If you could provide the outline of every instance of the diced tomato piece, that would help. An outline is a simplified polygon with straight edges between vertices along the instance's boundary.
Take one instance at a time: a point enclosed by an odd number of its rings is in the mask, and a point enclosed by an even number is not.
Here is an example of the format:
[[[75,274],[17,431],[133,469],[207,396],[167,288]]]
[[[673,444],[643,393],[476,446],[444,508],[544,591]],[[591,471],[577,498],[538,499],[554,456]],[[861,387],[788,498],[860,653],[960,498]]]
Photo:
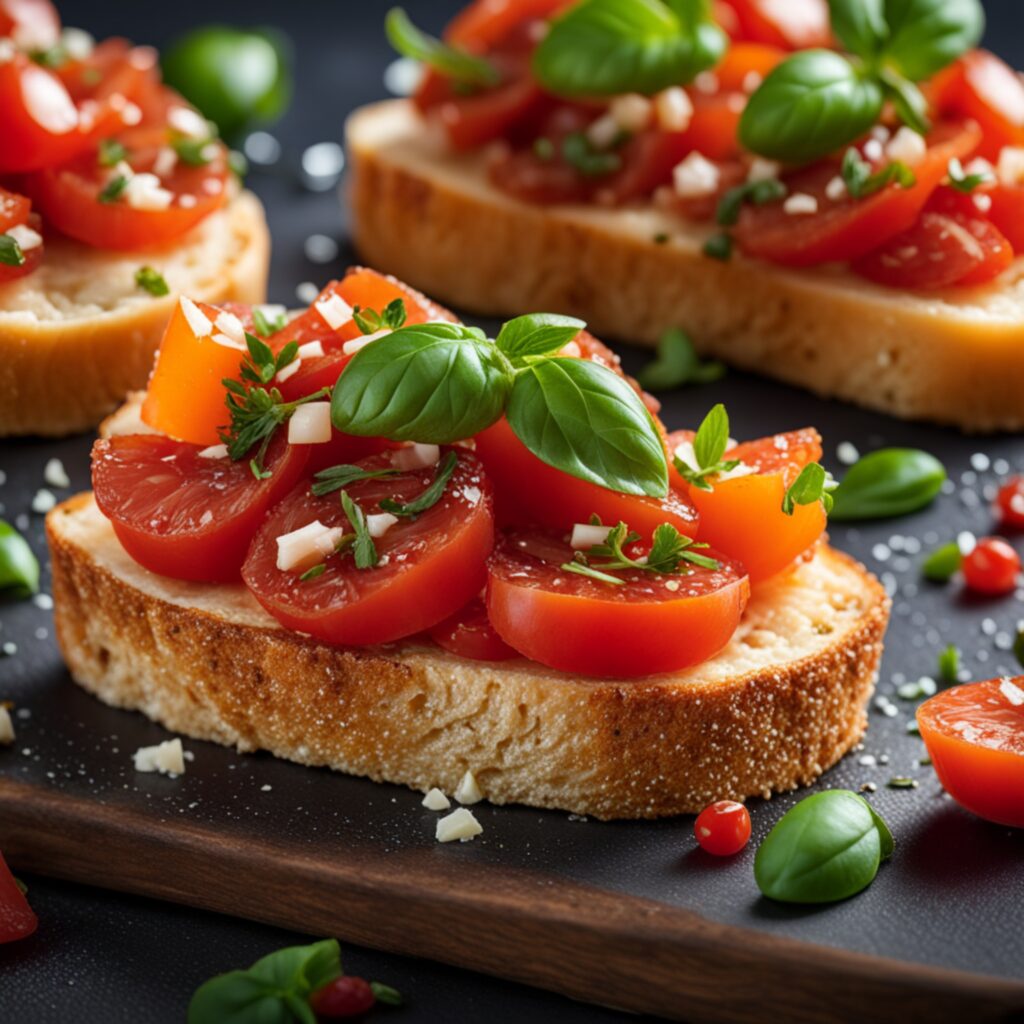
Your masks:
[[[722,59],[714,70],[720,92],[727,93],[731,92],[746,93],[752,91],[751,86],[757,84],[765,77],[788,55],[786,49],[778,46],[756,42],[745,42],[739,41],[732,44],[726,51]]]
[[[475,0],[457,14],[449,24],[444,34],[445,39],[451,43],[479,52],[486,52],[500,43],[526,22],[547,20],[574,1],[572,0]]]
[[[829,261],[856,260],[913,226],[931,194],[946,175],[950,158],[965,158],[975,150],[981,137],[977,126],[946,123],[939,126],[928,136],[928,153],[913,169],[917,179],[915,185],[906,189],[893,183],[867,197],[856,199],[848,196],[835,200],[828,198],[825,187],[839,172],[838,161],[826,161],[786,176],[786,183],[792,193],[804,193],[814,196],[818,203],[818,213],[796,215],[785,212],[782,202],[759,206],[745,205],[736,229],[737,241],[745,254],[792,266],[807,266]]]
[[[870,280],[897,288],[923,290],[984,283],[996,277],[1013,262],[1014,251],[1007,239],[992,222],[979,215],[972,216],[926,208],[915,223],[907,230],[887,241],[884,245],[853,263],[853,271]]]
[[[937,76],[929,88],[938,114],[951,117],[975,120],[981,127],[983,137],[979,146],[980,154],[994,161],[1003,147],[1024,145],[1024,85],[1015,70],[990,51],[980,49],[969,51]]]
[[[1012,827],[1024,828],[1024,704],[1019,702],[1024,690],[1024,676],[1011,680],[996,679],[954,687],[943,691],[924,702],[917,710],[918,726],[940,781],[951,797],[969,811],[987,820]]]
[[[763,43],[789,50],[829,47],[832,41],[827,0],[720,0],[722,6],[730,10],[733,16],[722,21],[735,39]]]
[[[742,567],[710,550],[702,549],[701,554],[719,559],[720,569],[695,568],[688,574],[667,576],[636,571],[618,574],[626,582],[618,586],[566,571],[560,566],[573,560],[573,552],[560,533],[516,530],[502,536],[489,563],[487,606],[489,619],[501,638],[525,656],[561,671],[599,677],[628,678],[678,670],[709,659],[730,641],[749,596],[749,585]]]
[[[997,497],[997,505],[1002,523],[1006,526],[1018,530],[1024,530],[1024,476],[1016,476],[1005,482],[999,490]]]
[[[265,465],[272,475],[257,481],[247,460],[202,457],[202,447],[155,435],[131,435],[96,441],[92,456],[92,479],[97,505],[111,521],[119,540],[134,560],[151,571],[172,578],[209,582],[236,582],[250,542],[269,508],[292,488],[305,470],[309,448],[289,445],[280,429],[268,449]]]
[[[315,498],[303,483],[273,510],[255,538],[243,568],[243,578],[258,601],[282,624],[334,644],[363,645],[389,642],[428,629],[454,613],[478,594],[486,579],[486,560],[494,541],[491,487],[478,461],[469,452],[459,451],[458,465],[441,499],[416,518],[402,518],[374,542],[380,559],[374,568],[358,569],[351,553],[329,557],[323,574],[301,582],[300,572],[277,569],[277,538],[318,521],[328,528],[351,529],[337,493]],[[420,495],[434,480],[434,468],[355,482],[346,491],[366,516],[380,513],[380,501],[389,498],[405,503]],[[391,459],[383,454],[358,463],[366,469],[390,468]]]
[[[1024,253],[1024,186],[1005,185],[1000,183],[982,190],[980,194],[989,197],[991,204],[987,211],[979,211],[999,229],[1013,247],[1015,253]]]
[[[33,934],[38,926],[37,917],[0,854],[0,944],[18,940]]]
[[[179,440],[201,445],[212,445],[219,442],[221,431],[229,422],[224,378],[237,379],[247,351],[244,345],[224,334],[215,324],[221,312],[218,308],[204,303],[195,304],[183,297],[176,305],[162,339],[141,412],[143,422],[161,432]]]
[[[689,486],[688,495],[700,514],[699,539],[743,564],[753,584],[778,573],[812,550],[828,524],[822,503],[795,506],[791,516],[781,511],[785,492],[806,465],[822,458],[821,438],[815,429],[808,428],[737,445],[726,452],[723,459],[738,459],[756,471],[751,474],[713,483],[711,492]],[[677,431],[668,436],[670,454],[683,441],[692,441],[694,434],[689,431]]]
[[[430,637],[439,646],[452,653],[472,660],[493,661],[503,661],[518,657],[518,653],[501,639],[489,621],[484,603],[481,599],[476,598],[449,618],[430,629]]]

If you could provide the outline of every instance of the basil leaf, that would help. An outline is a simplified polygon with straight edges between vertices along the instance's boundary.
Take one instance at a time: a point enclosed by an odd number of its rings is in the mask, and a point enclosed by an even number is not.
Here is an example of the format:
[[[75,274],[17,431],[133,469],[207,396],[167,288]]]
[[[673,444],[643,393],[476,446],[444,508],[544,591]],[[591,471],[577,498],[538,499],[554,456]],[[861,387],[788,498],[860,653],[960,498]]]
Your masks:
[[[0,520],[0,596],[18,599],[28,597],[37,592],[39,588],[40,568],[37,560],[26,540],[7,522]]]
[[[884,0],[829,0],[830,21],[833,32],[849,51],[869,61],[874,60],[883,48],[888,35],[888,28],[884,12]]]
[[[729,431],[729,418],[723,404],[718,403],[707,414],[697,430],[693,443],[694,455],[702,469],[718,464],[728,445]]]
[[[337,940],[327,940],[304,947],[288,947],[264,957],[247,970],[232,971],[209,980],[196,991],[188,1005],[187,1024],[250,1024],[253,1020],[265,1024],[316,1024],[315,1015],[309,1005],[309,995],[341,975],[340,953]]]
[[[757,851],[754,867],[755,880],[764,896],[784,902],[823,903],[845,899],[863,890],[874,879],[881,861],[891,854],[893,846],[892,836],[884,822],[860,796],[848,790],[829,790],[808,796],[787,812],[769,833]]]
[[[547,34],[535,52],[533,62],[534,72],[543,87],[561,96],[615,95],[625,92],[653,93],[673,85],[686,84],[702,71],[715,65],[726,50],[726,35],[710,20],[707,3],[697,0],[582,0],[552,22]]]
[[[6,233],[0,233],[0,264],[15,267],[22,266],[26,260],[24,253],[16,239],[12,236]]]
[[[586,326],[585,322],[575,318],[546,313],[538,313],[518,317],[503,324],[496,338],[496,345],[512,361],[523,357],[545,355],[557,352],[576,337]]]
[[[400,992],[394,988],[385,984],[373,980],[370,984],[371,989],[378,1003],[394,1006],[401,1006],[403,1003],[403,998]]]
[[[664,333],[659,342],[657,359],[646,365],[637,376],[637,381],[648,391],[662,391],[671,390],[690,383],[708,383],[722,378],[727,370],[723,363],[715,361],[702,361],[697,354],[690,338],[684,331],[674,328]]]
[[[831,507],[832,499],[828,489],[828,475],[820,463],[809,463],[803,467],[798,476],[787,489],[783,497],[782,508],[783,513],[790,516],[794,513],[796,505],[805,506],[822,501],[827,513]]]
[[[895,847],[895,842],[892,833],[887,824],[881,816],[870,804],[865,801],[872,816],[873,821],[879,834],[880,842],[880,858],[883,862],[889,859],[893,854]]]
[[[976,0],[885,0],[885,12],[890,34],[883,53],[886,61],[895,65],[902,74],[913,81],[920,81],[929,77],[979,42],[984,31],[985,17],[981,3]]]
[[[98,194],[98,201],[102,203],[111,203],[116,201],[120,197],[127,187],[129,178],[121,173],[111,178],[110,180]]]
[[[529,365],[516,376],[506,412],[510,426],[526,447],[544,462],[577,478],[620,492],[661,497],[668,493],[667,463],[662,441],[646,408],[630,385],[615,373],[591,361],[569,358],[555,358]]]
[[[955,542],[951,542],[937,549],[926,558],[922,565],[922,573],[927,580],[938,583],[947,583],[959,570],[962,563],[962,555],[959,545]]]
[[[385,25],[386,35],[393,48],[404,56],[424,63],[445,77],[467,84],[485,86],[498,84],[500,76],[497,70],[489,61],[447,44],[423,32],[416,27],[402,8],[393,8],[386,14]]]
[[[928,101],[921,90],[911,81],[889,68],[884,68],[879,75],[879,79],[885,86],[886,96],[892,103],[900,119],[919,134],[926,134],[930,129],[931,125],[928,115]]]
[[[842,56],[827,50],[809,50],[795,53],[772,70],[751,97],[740,119],[739,136],[744,147],[763,156],[791,163],[809,162],[832,152],[866,132],[877,120],[882,110],[883,94],[879,85],[856,69]]]
[[[894,517],[916,511],[929,504],[939,492],[946,477],[945,468],[935,457],[926,452],[914,449],[889,448],[876,451],[862,458],[851,468],[833,493],[832,519],[837,521]]]
[[[500,418],[511,386],[511,369],[502,353],[477,330],[457,324],[424,324],[403,327],[359,350],[339,378],[332,395],[331,416],[335,427],[345,433],[444,445],[476,434]]]

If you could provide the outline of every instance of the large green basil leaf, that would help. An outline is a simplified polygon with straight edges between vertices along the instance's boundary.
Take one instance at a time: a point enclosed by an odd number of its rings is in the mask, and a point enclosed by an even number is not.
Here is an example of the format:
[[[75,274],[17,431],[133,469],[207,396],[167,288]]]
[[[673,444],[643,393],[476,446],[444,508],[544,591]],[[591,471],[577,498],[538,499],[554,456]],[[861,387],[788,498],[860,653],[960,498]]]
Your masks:
[[[840,55],[827,50],[807,50],[795,54],[776,67],[752,95],[742,115],[739,128],[740,140],[747,149],[767,157],[791,163],[808,162],[833,152],[867,131],[876,121],[882,110],[883,93],[877,82],[865,77]]]
[[[661,497],[668,491],[667,465],[663,444],[647,409],[627,382],[608,369],[588,360],[556,358],[530,365],[516,376],[507,410],[509,425],[530,451],[546,463],[573,476],[616,491]]]
[[[832,520],[846,520],[887,518],[910,513],[926,506],[937,496],[946,478],[946,471],[941,462],[929,453],[915,449],[888,448],[875,451],[863,457],[850,469],[833,493]]]
[[[37,592],[39,588],[40,566],[26,540],[7,522],[0,520],[0,596],[19,598],[27,597]]]
[[[534,71],[542,85],[550,91],[563,96],[615,95],[625,92],[654,93],[669,86],[687,83],[702,71],[715,65],[725,51],[726,35],[709,18],[705,0],[593,0],[583,0],[554,21],[534,55]]]
[[[471,437],[497,420],[504,409],[511,382],[511,369],[503,354],[476,329],[457,324],[437,323],[402,327],[360,349],[339,378],[332,395],[331,414],[335,428],[353,435],[442,444]]]
[[[926,79],[978,43],[984,31],[985,17],[980,0],[885,0],[885,12],[889,33],[884,55],[904,75],[914,81]]]
[[[888,33],[884,9],[884,0],[829,0],[830,19],[833,32],[849,51],[867,60],[873,60],[883,49]]]
[[[885,824],[863,798],[848,790],[829,790],[808,796],[787,812],[769,833],[757,851],[754,868],[756,882],[764,895],[783,902],[808,903],[832,902],[850,897],[866,888],[877,874],[880,862],[893,851],[892,836]]]

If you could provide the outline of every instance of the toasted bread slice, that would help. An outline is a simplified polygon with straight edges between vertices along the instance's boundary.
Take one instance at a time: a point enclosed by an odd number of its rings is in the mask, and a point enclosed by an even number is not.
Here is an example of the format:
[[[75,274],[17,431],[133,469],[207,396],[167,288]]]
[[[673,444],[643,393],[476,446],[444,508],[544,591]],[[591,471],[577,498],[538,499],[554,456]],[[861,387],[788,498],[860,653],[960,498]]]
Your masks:
[[[858,741],[866,726],[865,706],[876,677],[890,604],[878,582],[858,564],[823,544],[810,562],[758,589],[732,642],[714,659],[684,672],[628,682],[578,679],[525,660],[491,664],[466,660],[419,640],[366,649],[336,648],[280,627],[241,585],[192,584],[163,578],[142,569],[127,555],[90,494],[81,494],[48,515],[57,639],[75,681],[111,705],[136,709],[176,732],[246,750],[266,749],[282,758],[427,790],[435,785],[450,794],[466,770],[471,768],[489,800],[563,809],[602,818],[648,818],[698,811],[713,799],[768,795],[813,781]]]
[[[542,207],[517,201],[489,184],[485,153],[452,154],[407,101],[388,101],[365,107],[349,117],[347,129],[354,236],[362,258],[455,307],[493,316],[549,309],[581,316],[597,334],[652,346],[667,327],[680,326],[691,332],[698,350],[738,366],[898,416],[952,424],[973,432],[1024,429],[1024,259],[1019,259],[992,285],[917,295],[873,285],[834,266],[794,271],[735,255],[726,263],[702,255],[702,246],[713,231],[647,205],[621,209],[581,206]]]
[[[0,287],[0,436],[34,434],[57,436],[92,428],[133,389],[145,386],[156,350],[179,293],[212,303],[229,300],[257,303],[265,300],[270,244],[263,208],[254,194],[243,192],[224,209],[209,217],[173,248],[139,253],[118,253],[99,250],[62,238],[47,238],[45,259],[37,271]],[[145,264],[162,273],[171,290],[168,296],[153,297],[137,285],[134,274]]]

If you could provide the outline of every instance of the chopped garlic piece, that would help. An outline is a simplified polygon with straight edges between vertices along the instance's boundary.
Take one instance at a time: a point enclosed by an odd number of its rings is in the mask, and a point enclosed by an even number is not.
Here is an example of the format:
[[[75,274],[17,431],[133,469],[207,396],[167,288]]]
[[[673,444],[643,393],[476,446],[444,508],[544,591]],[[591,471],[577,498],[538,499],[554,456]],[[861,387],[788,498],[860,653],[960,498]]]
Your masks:
[[[411,471],[436,465],[440,459],[440,449],[439,445],[414,443],[410,446],[395,451],[391,457],[392,464],[395,468],[405,471]]]
[[[609,526],[576,523],[573,527],[570,543],[575,550],[586,550],[596,545],[605,543],[612,527]]]
[[[655,114],[659,127],[666,131],[682,132],[687,129],[693,116],[694,110],[692,102],[688,94],[680,86],[672,86],[658,93],[654,98],[654,106]]]
[[[199,458],[210,459],[222,459],[228,457],[228,450],[227,445],[222,443],[213,445],[203,449],[197,453]]]
[[[435,787],[429,790],[422,800],[422,806],[430,810],[438,811],[447,810],[451,807],[450,799],[439,789]]]
[[[398,522],[398,517],[388,513],[378,513],[366,515],[366,521],[367,531],[372,538],[380,538],[393,526]]]
[[[1000,691],[1013,706],[1020,706],[1024,705],[1024,689],[1017,685],[1009,678],[1001,680]]]
[[[315,302],[314,307],[331,329],[336,330],[351,320],[353,315],[353,308],[337,294],[332,293],[328,298]]]
[[[457,802],[464,805],[476,804],[484,799],[484,795],[480,788],[474,775],[471,770],[467,770],[453,794]]]
[[[718,188],[720,179],[720,169],[697,151],[693,151],[673,169],[673,185],[678,196],[685,198],[701,197],[713,194]]]
[[[185,756],[182,746],[181,739],[177,737],[154,746],[139,748],[133,756],[135,770],[139,772],[157,772],[170,775],[182,775],[185,771]]]
[[[436,828],[436,838],[438,842],[444,843],[456,840],[463,842],[470,841],[484,830],[471,811],[464,807],[461,807],[450,814],[438,820]]]
[[[332,435],[329,401],[316,401],[297,407],[288,422],[288,444],[320,444],[330,442]]]
[[[911,167],[920,162],[924,157],[927,151],[927,146],[922,135],[905,125],[898,130],[885,147],[885,154],[891,161],[899,161]]]

